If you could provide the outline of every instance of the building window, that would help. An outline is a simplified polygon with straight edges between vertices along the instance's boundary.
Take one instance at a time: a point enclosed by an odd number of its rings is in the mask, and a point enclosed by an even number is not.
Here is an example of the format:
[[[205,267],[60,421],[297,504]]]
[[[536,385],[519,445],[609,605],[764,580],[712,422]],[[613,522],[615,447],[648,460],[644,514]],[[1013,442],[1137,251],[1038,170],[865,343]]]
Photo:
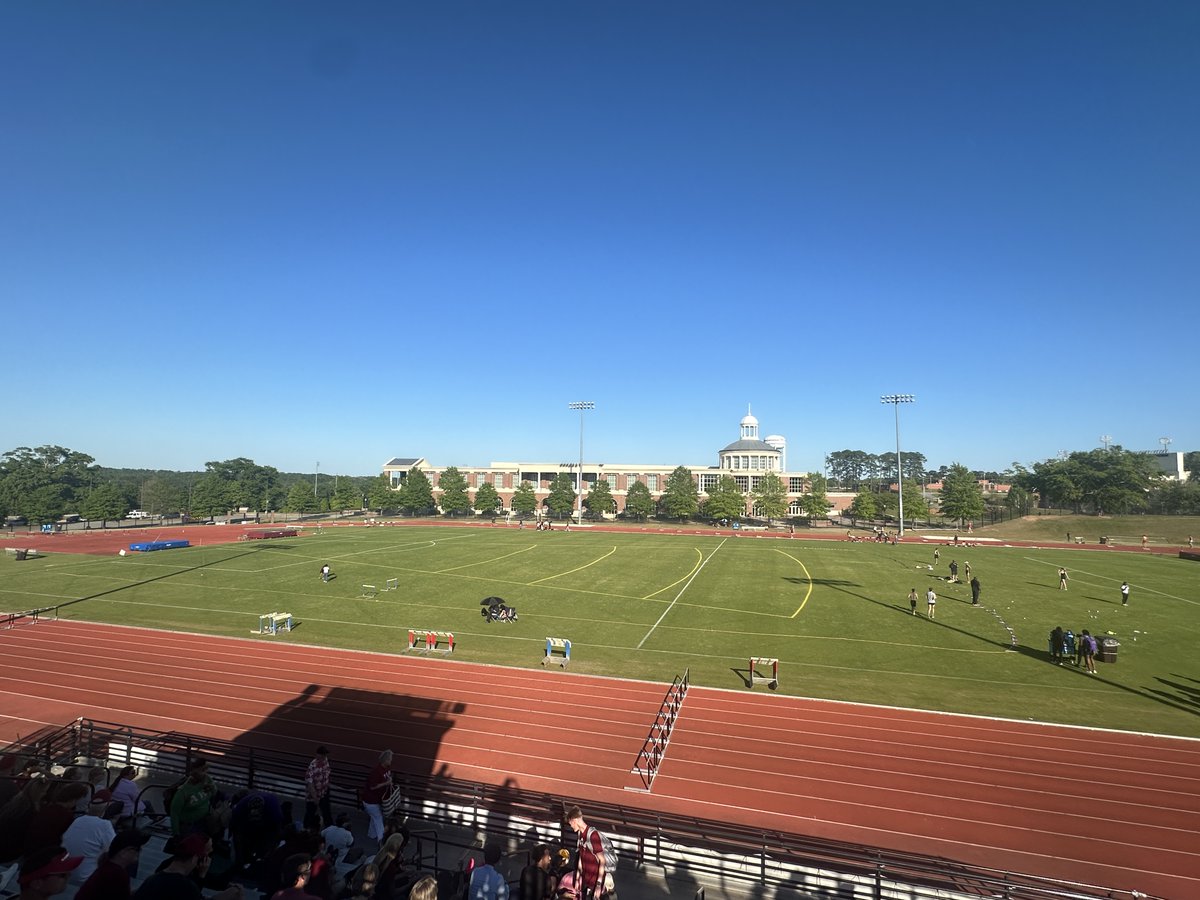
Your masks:
[[[638,474],[631,474],[627,473],[625,476],[626,487],[626,491],[635,484],[638,480]]]
[[[742,493],[746,493],[748,489],[749,476],[740,475],[733,477],[738,488]]]
[[[616,473],[608,473],[605,477],[608,482],[611,491],[615,491],[617,488],[617,479],[618,477]]]
[[[701,473],[699,487],[702,492],[709,493],[718,486],[719,480],[722,476],[718,474],[706,473]]]
[[[788,489],[789,493],[804,493],[804,479],[799,477],[789,477],[788,482]]]
[[[658,474],[648,474],[646,477],[646,484],[651,492],[658,490]]]

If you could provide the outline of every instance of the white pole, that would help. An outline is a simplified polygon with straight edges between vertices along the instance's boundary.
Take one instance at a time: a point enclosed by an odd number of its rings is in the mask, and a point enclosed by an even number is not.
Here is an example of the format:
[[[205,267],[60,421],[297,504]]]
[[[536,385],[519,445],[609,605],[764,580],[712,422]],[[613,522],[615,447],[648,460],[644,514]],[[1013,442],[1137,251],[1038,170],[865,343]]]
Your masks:
[[[577,401],[569,404],[569,409],[577,409],[580,413],[579,456],[579,464],[576,483],[576,512],[578,524],[582,525],[582,506],[583,452],[584,410],[595,410],[595,403],[591,401]]]
[[[912,403],[915,397],[911,394],[893,394],[881,396],[881,402],[893,404],[895,412],[896,448],[897,470],[898,498],[899,529],[898,536],[902,538],[904,534],[903,488],[902,479],[902,464],[900,444],[900,433],[898,409],[901,403]]]

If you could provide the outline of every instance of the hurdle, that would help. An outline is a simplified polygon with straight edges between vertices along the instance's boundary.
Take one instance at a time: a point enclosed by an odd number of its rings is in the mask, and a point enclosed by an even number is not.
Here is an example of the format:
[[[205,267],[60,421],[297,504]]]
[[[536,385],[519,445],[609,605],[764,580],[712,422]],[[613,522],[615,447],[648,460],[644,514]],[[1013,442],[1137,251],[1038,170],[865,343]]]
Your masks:
[[[749,659],[750,681],[750,688],[759,683],[767,684],[771,690],[777,689],[779,684],[778,673],[778,658],[752,657]],[[769,666],[771,671],[771,675],[759,674],[757,668],[759,664]]]
[[[630,772],[639,776],[641,787],[625,787],[626,790],[648,792],[652,790],[653,781],[662,763],[668,748],[671,733],[676,720],[682,709],[683,703],[690,685],[690,668],[681,676],[677,676],[668,690],[643,745]]]
[[[570,639],[547,637],[544,657],[541,664],[545,666],[552,662],[558,662],[561,668],[565,668],[570,661],[571,655],[571,643]]]
[[[398,590],[398,578],[388,578],[385,584],[384,590],[385,592]]]
[[[454,633],[441,631],[422,629],[409,629],[407,651],[428,652],[436,652],[449,654],[453,652],[455,645]]]
[[[367,584],[363,584],[361,588],[360,599],[374,599],[377,593],[377,589],[375,585]]]
[[[250,632],[254,634],[276,636],[279,632],[284,631],[290,632],[293,627],[293,619],[292,614],[285,612],[270,612],[259,616],[259,623],[258,630]]]

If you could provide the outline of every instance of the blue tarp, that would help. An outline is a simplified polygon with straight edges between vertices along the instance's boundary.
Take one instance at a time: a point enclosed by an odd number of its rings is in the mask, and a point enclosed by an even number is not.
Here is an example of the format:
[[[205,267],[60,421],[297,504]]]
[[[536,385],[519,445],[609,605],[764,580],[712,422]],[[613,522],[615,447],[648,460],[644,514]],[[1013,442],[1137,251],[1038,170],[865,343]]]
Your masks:
[[[138,551],[147,552],[160,550],[184,548],[191,546],[189,540],[167,540],[162,541],[131,543],[128,548],[132,551]]]

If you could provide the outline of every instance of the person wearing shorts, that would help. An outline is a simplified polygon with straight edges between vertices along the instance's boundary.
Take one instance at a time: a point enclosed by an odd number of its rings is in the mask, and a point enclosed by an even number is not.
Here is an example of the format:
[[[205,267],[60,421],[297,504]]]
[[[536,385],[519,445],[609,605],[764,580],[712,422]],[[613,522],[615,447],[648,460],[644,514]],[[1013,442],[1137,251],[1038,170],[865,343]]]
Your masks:
[[[937,599],[935,591],[931,588],[929,588],[926,595],[927,607],[927,615],[931,620],[935,618],[935,607]]]
[[[911,610],[911,614],[915,616],[917,613],[918,595],[914,586],[910,591],[908,598]]]

